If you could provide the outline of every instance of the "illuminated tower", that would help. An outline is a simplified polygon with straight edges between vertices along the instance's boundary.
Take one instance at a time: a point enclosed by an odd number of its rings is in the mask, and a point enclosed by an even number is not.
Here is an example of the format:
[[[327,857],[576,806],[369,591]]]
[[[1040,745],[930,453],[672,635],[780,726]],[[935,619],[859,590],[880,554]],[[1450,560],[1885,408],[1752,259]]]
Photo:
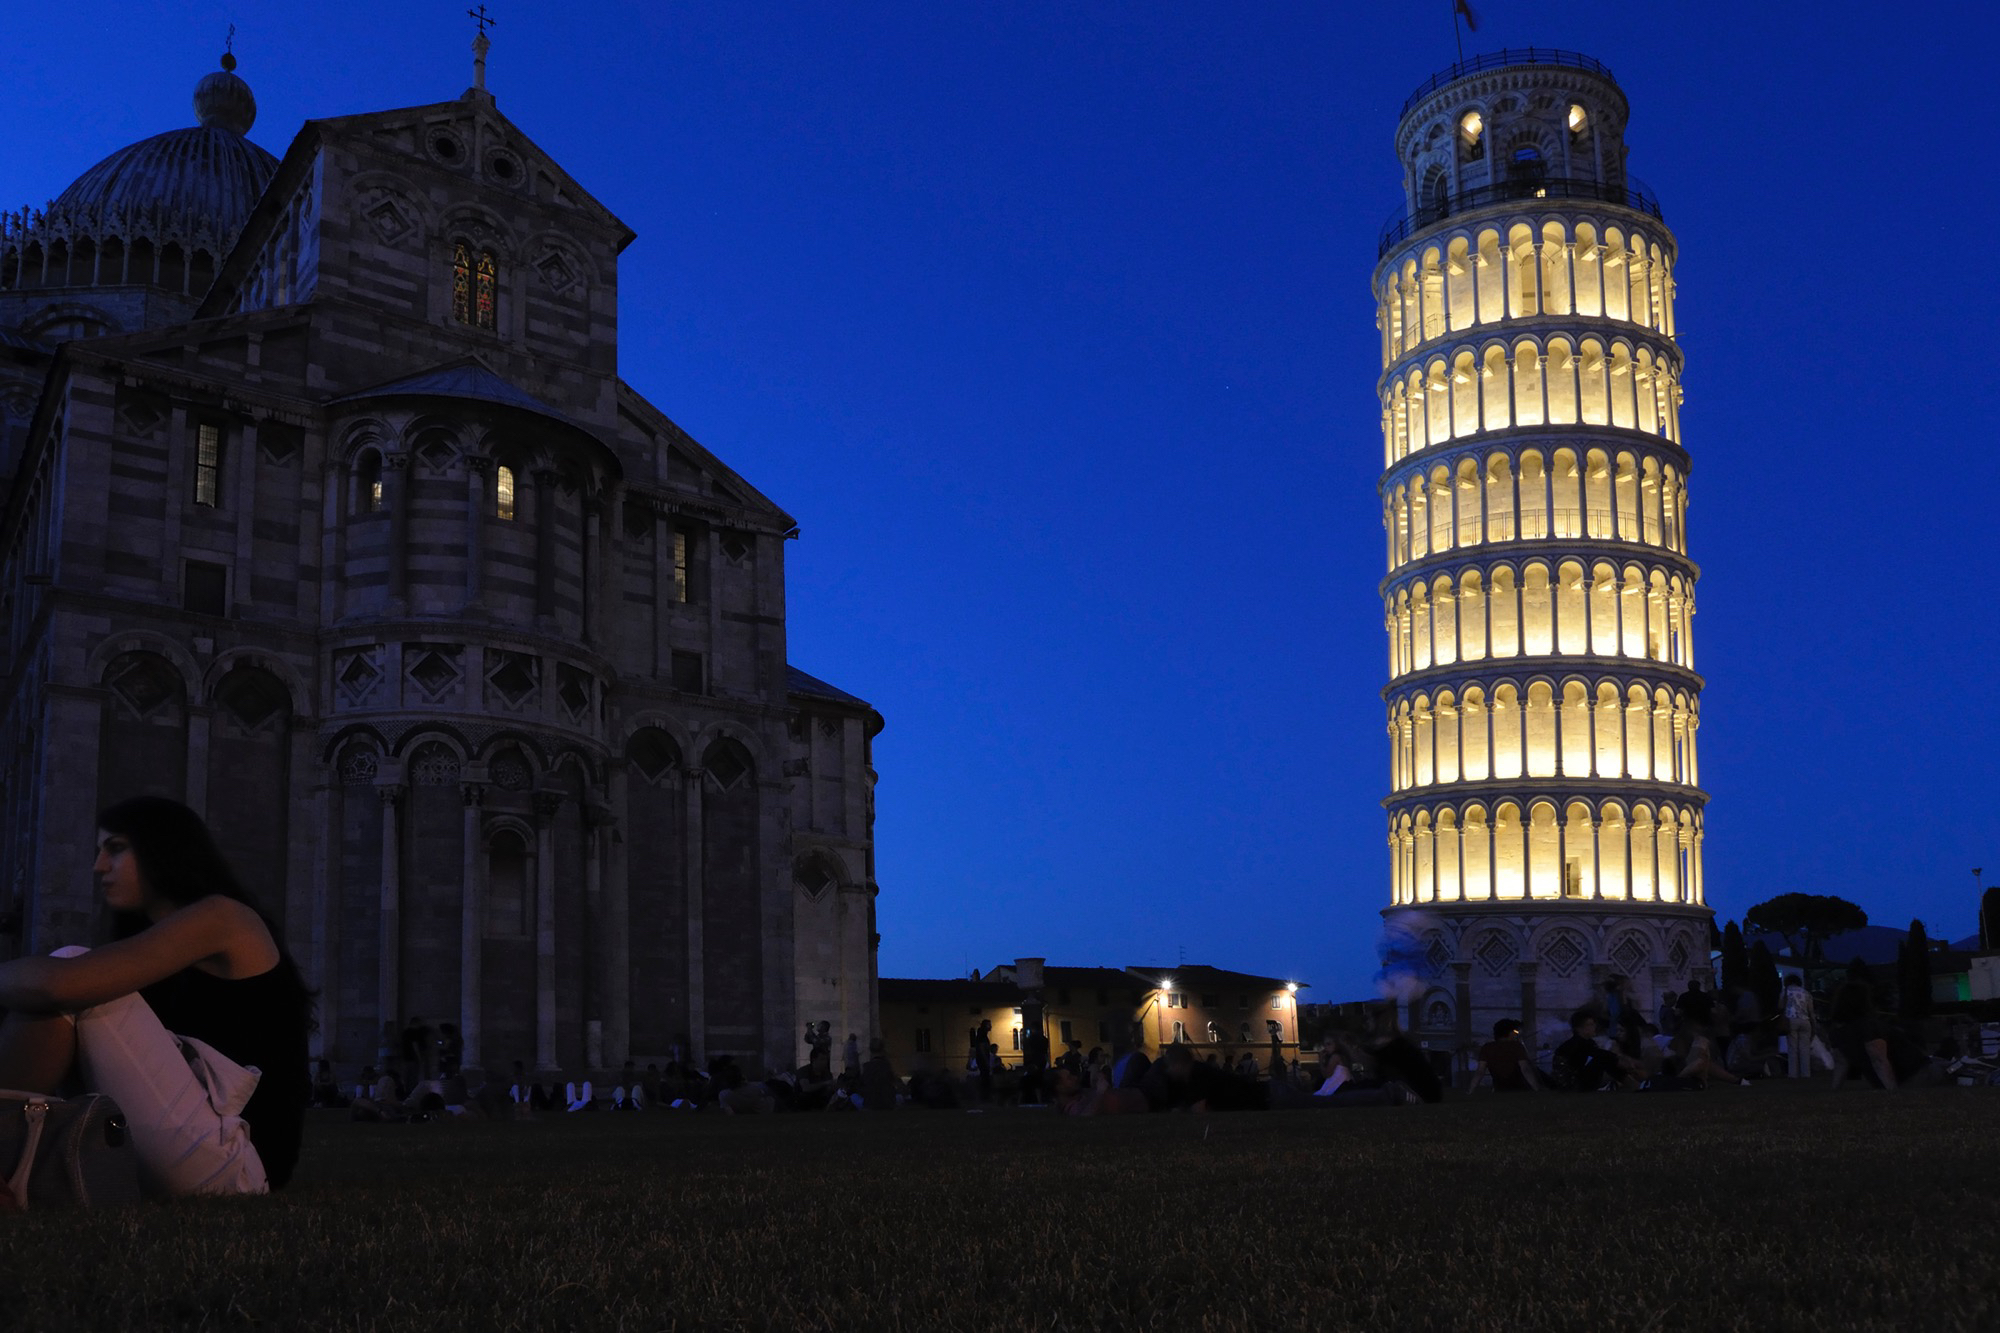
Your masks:
[[[1389,574],[1382,584],[1389,644],[1391,914],[1409,933],[1422,983],[1410,997],[1409,1024],[1436,1049],[1481,1036],[1499,1016],[1550,1028],[1620,973],[1647,1007],[1708,962],[1701,864],[1703,793],[1695,756],[1699,688],[1690,633],[1696,575],[1686,530],[1688,458],[1680,442],[1681,354],[1675,340],[1673,243],[1654,195],[1625,172],[1627,100],[1603,64],[1573,53],[1538,50],[1476,57],[1432,77],[1405,102],[1396,134],[1407,203],[1383,233],[1374,283],[1381,337],[1382,500]]]

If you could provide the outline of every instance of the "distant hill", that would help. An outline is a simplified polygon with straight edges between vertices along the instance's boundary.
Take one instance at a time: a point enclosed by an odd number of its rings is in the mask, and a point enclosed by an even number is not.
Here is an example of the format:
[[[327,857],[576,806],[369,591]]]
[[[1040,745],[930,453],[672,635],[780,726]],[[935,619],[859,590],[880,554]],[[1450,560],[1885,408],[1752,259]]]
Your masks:
[[[1827,963],[1845,963],[1858,956],[1871,966],[1895,964],[1900,946],[1909,938],[1907,929],[1873,925],[1830,937],[1823,946],[1823,956]],[[1745,931],[1746,949],[1761,939],[1774,954],[1784,961],[1787,946],[1781,938],[1763,932]],[[1976,935],[1950,942],[1948,947],[1955,950],[1974,951],[1980,946]]]

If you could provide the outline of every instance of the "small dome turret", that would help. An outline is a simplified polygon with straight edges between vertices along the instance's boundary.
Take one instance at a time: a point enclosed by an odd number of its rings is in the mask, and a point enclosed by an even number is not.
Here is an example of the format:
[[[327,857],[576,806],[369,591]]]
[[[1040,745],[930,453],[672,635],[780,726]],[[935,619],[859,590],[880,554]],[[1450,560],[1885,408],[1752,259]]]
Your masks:
[[[226,129],[240,135],[247,134],[256,119],[256,101],[248,84],[234,73],[236,62],[233,54],[224,53],[220,70],[209,73],[198,82],[194,91],[193,105],[200,127]]]

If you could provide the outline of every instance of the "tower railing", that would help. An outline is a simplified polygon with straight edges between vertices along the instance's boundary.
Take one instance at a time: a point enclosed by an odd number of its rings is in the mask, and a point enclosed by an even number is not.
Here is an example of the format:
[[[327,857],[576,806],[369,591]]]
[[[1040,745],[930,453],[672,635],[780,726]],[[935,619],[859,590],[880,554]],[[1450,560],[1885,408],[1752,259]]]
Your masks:
[[[1439,88],[1460,78],[1486,70],[1518,65],[1549,65],[1583,69],[1616,82],[1610,69],[1598,60],[1578,52],[1557,49],[1529,47],[1504,49],[1462,61],[1434,75],[1417,89],[1404,103],[1398,118],[1405,116],[1423,99]]]
[[[1620,185],[1582,178],[1547,178],[1510,181],[1464,190],[1450,196],[1443,204],[1431,204],[1409,212],[1398,210],[1382,230],[1378,245],[1378,259],[1410,235],[1455,215],[1496,204],[1531,199],[1581,199],[1601,201],[1628,207],[1664,221],[1660,203],[1651,189],[1632,177]]]

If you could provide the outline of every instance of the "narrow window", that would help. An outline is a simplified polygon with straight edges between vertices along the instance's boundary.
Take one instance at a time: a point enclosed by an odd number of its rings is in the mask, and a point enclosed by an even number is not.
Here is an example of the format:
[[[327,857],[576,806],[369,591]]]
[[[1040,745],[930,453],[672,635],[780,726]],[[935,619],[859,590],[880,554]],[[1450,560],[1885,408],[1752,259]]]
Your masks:
[[[1189,1040],[1187,1031],[1182,1021],[1176,1020],[1173,1025],[1173,1039],[1175,1044],[1185,1044]]]
[[[1111,1031],[1111,1024],[1109,1020],[1099,1020],[1097,1024],[1097,1031],[1099,1043],[1108,1043],[1112,1040]]]
[[[670,678],[672,688],[685,693],[698,694],[703,692],[703,660],[701,654],[674,650],[671,655]]]
[[[489,250],[482,250],[478,259],[476,279],[475,322],[479,329],[496,330],[496,303],[497,271],[493,253]]]
[[[218,507],[223,448],[221,426],[215,423],[202,422],[197,427],[194,503],[208,507]]]
[[[922,1054],[929,1053],[932,1049],[930,1028],[917,1028],[915,1032],[914,1048],[917,1053]]]
[[[470,292],[471,288],[471,262],[468,248],[463,242],[454,247],[452,274],[452,303],[453,317],[458,323],[471,324]]]
[[[1061,1020],[1060,1025],[1060,1038],[1066,1044],[1073,1039],[1072,1020]]]
[[[673,535],[673,562],[674,602],[684,604],[689,601],[688,556],[688,538],[686,530],[677,528]]]
[[[515,478],[513,469],[506,465],[501,465],[496,468],[496,516],[503,521],[512,521],[515,517]]]
[[[219,564],[191,560],[186,562],[184,572],[184,609],[193,613],[219,616],[225,614],[226,581],[226,568]]]
[[[371,450],[362,454],[357,470],[356,477],[355,511],[363,513],[378,513],[382,507],[383,487],[381,476],[382,464],[380,455]]]

